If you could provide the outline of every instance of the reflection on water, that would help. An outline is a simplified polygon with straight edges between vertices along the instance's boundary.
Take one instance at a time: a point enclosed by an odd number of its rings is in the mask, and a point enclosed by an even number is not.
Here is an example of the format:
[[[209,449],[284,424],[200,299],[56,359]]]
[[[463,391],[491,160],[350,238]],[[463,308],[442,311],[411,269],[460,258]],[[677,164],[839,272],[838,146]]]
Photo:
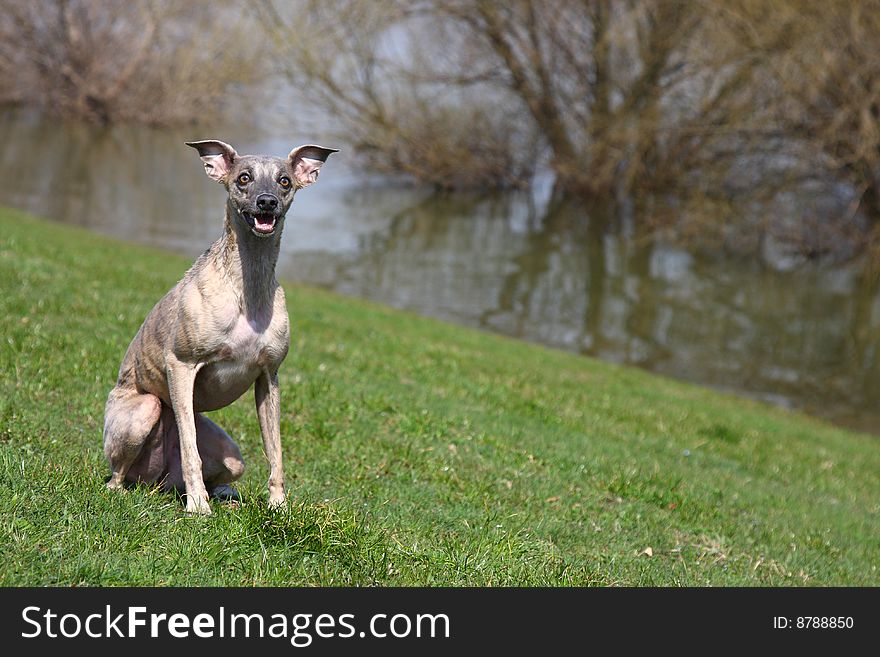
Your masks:
[[[423,191],[380,185],[348,169],[339,155],[316,186],[299,194],[293,206],[279,264],[281,276],[445,319],[616,361],[811,412],[849,426],[880,433],[880,414],[873,406],[880,390],[880,293],[876,280],[862,276],[859,266],[810,266],[781,271],[733,258],[698,258],[681,249],[635,237],[626,217],[604,209],[510,197],[489,199],[437,197]],[[220,233],[224,198],[222,190],[203,175],[195,154],[182,144],[186,139],[224,137],[242,151],[283,154],[309,136],[283,142],[224,131],[162,131],[128,128],[95,129],[6,115],[0,117],[0,202],[101,232],[196,255]]]

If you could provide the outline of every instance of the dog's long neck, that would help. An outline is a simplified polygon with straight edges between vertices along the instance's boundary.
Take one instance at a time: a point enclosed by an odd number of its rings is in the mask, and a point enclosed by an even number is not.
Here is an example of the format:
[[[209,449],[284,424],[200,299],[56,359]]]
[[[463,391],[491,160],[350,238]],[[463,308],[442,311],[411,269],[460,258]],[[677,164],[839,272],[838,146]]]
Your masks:
[[[266,237],[259,237],[253,234],[234,208],[227,206],[224,235],[219,240],[218,258],[220,266],[231,285],[239,292],[243,311],[249,318],[261,317],[272,310],[277,282],[275,276],[275,269],[280,250],[282,223],[273,235]]]

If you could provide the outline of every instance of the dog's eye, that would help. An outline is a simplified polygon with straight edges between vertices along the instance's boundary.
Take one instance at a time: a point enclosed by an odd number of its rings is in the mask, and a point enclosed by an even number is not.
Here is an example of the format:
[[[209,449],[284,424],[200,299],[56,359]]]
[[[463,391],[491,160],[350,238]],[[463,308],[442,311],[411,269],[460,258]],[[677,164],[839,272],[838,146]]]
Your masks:
[[[284,189],[289,189],[291,185],[291,181],[288,177],[284,176],[278,180],[279,185]]]
[[[251,181],[251,177],[249,173],[243,172],[238,176],[237,181],[239,185],[244,185]]]

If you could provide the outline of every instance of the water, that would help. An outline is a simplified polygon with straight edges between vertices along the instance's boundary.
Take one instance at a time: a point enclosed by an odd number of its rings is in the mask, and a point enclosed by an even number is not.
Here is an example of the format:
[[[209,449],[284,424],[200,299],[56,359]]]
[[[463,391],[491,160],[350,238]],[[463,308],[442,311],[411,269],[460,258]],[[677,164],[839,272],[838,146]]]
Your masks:
[[[344,153],[331,157],[318,184],[298,194],[286,227],[279,267],[281,278],[315,285],[443,319],[614,361],[816,414],[840,424],[880,434],[880,414],[874,401],[880,398],[880,287],[875,279],[862,275],[860,263],[832,267],[817,265],[770,267],[739,258],[696,256],[681,248],[642,237],[626,214],[514,195],[498,198],[436,196],[425,190],[403,187],[352,170]],[[189,139],[222,138],[244,152],[287,153],[293,146],[315,139],[307,133],[272,139],[244,126],[165,130],[131,127],[95,128],[8,112],[0,115],[0,203],[111,235],[196,256],[221,233],[224,196],[221,187],[205,177],[195,152],[182,144]]]

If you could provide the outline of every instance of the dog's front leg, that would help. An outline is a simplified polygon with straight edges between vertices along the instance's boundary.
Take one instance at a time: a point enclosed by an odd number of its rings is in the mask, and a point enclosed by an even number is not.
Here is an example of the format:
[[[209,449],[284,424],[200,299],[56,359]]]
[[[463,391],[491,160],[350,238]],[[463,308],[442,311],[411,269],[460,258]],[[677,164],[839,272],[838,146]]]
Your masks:
[[[183,362],[170,353],[167,357],[167,376],[170,397],[176,420],[179,436],[182,474],[187,498],[186,511],[190,513],[211,514],[206,488],[204,483],[201,458],[198,451],[193,406],[194,383],[199,368],[197,364]]]
[[[269,506],[276,507],[283,505],[285,499],[284,480],[280,436],[280,395],[276,369],[274,372],[265,368],[255,383],[255,399],[263,441],[264,449],[270,465],[270,474],[268,482],[269,496]]]

